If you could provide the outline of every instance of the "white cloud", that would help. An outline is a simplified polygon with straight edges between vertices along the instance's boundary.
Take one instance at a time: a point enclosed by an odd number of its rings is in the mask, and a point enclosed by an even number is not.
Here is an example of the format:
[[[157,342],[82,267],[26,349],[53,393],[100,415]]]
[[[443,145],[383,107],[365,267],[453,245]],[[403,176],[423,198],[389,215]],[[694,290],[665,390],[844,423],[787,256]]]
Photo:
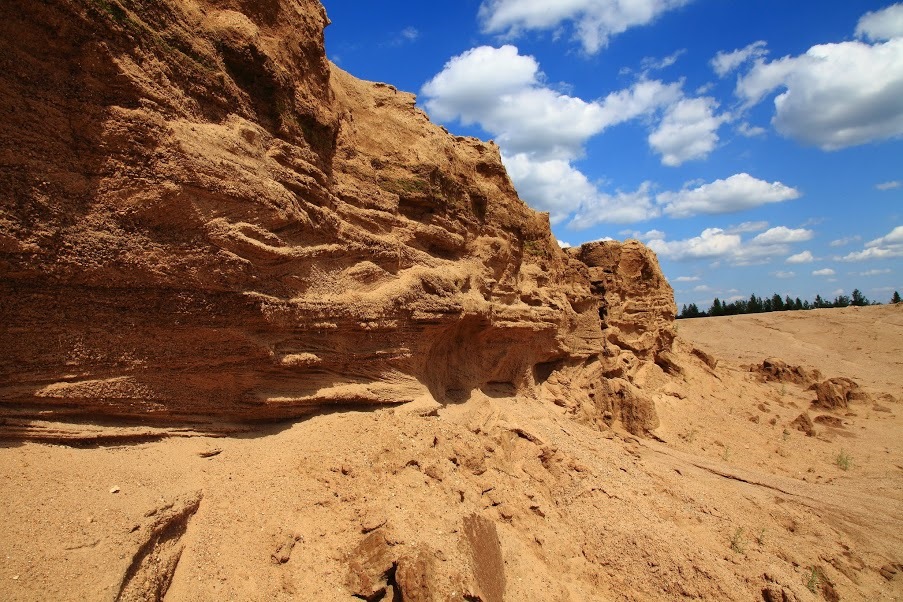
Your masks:
[[[725,118],[713,116],[714,100],[684,98],[681,82],[667,83],[641,78],[628,87],[591,103],[547,87],[538,63],[533,57],[521,55],[516,47],[507,45],[500,48],[484,46],[471,49],[448,61],[441,72],[422,87],[426,108],[439,121],[457,120],[466,125],[478,124],[497,139],[511,178],[523,199],[537,209],[550,212],[552,223],[559,223],[572,213],[577,212],[571,225],[576,228],[585,228],[601,222],[631,223],[659,216],[661,211],[652,198],[650,184],[643,184],[634,192],[603,192],[571,163],[583,154],[586,141],[611,126],[642,117],[652,118],[664,113],[663,127],[650,137],[650,142],[660,146],[667,162],[674,164],[708,154],[718,137],[710,130]]]
[[[900,188],[903,183],[897,180],[889,181],[881,183],[875,185],[875,188],[881,191],[885,191]]]
[[[412,27],[408,27],[401,31],[401,37],[409,41],[413,41],[419,38],[420,32],[416,28]]]
[[[710,286],[706,285],[699,285],[693,288],[694,293],[695,292],[709,292],[713,290]]]
[[[617,191],[613,194],[598,192],[581,204],[573,218],[569,223],[569,227],[575,229],[585,229],[601,223],[632,223],[653,218],[659,216],[659,211],[654,205],[650,193],[651,183],[645,182],[635,191],[631,192]]]
[[[791,229],[783,226],[779,226],[770,229],[758,235],[752,239],[753,244],[766,245],[784,244],[807,241],[812,239],[814,233],[810,230],[802,229]]]
[[[641,67],[644,73],[655,70],[661,70],[674,65],[681,56],[686,53],[686,49],[682,48],[669,55],[660,59],[653,57],[644,57],[641,62]]]
[[[903,257],[903,226],[896,226],[889,234],[866,243],[864,250],[857,252],[853,252],[841,258],[844,261],[862,261],[872,259],[881,259]]]
[[[868,270],[857,274],[858,276],[867,277],[875,276],[879,275],[888,274],[893,271],[889,269],[871,269],[873,270]]]
[[[710,228],[703,231],[699,236],[684,240],[676,241],[666,241],[662,239],[651,240],[646,244],[661,256],[676,260],[714,258],[727,256],[739,249],[741,245],[741,236],[734,234],[726,234],[723,230],[716,228]]]
[[[521,197],[535,209],[549,212],[551,224],[557,224],[564,220],[574,209],[587,203],[598,194],[596,187],[579,171],[575,169],[566,161],[557,159],[545,160],[534,160],[525,153],[511,155],[503,155],[504,164]]]
[[[573,212],[577,212],[570,224],[571,229],[584,229],[600,223],[632,223],[646,220],[659,215],[659,210],[654,205],[649,191],[652,185],[644,183],[634,192],[616,191],[613,195],[602,192],[579,171],[562,159],[536,160],[522,153],[510,156],[503,154],[503,161],[521,197],[537,210],[550,212],[550,221],[554,224],[560,223]]]
[[[427,98],[426,107],[435,118],[445,121],[457,119],[466,125],[475,124],[497,136],[499,144],[509,153],[529,152],[540,158],[570,159],[580,155],[586,140],[614,123],[634,116],[625,117],[599,102],[590,102],[558,92],[543,85],[539,65],[533,57],[520,55],[516,47],[507,45],[500,48],[484,46],[471,49],[451,59],[438,74],[423,86],[422,92]]]
[[[632,27],[649,24],[663,13],[688,3],[691,0],[560,0],[553,2],[546,0],[484,0],[479,9],[479,16],[484,31],[488,33],[501,33],[513,38],[528,30],[559,30],[565,22],[572,22],[575,37],[587,53],[595,53],[606,46],[610,37],[623,32]]]
[[[664,232],[655,229],[644,232],[642,232],[635,230],[622,230],[618,234],[626,238],[631,238],[643,241],[658,238],[663,238],[666,236]]]
[[[830,295],[835,296],[843,295],[845,292],[845,290],[841,288],[837,289],[836,289],[830,293]]]
[[[888,40],[897,37],[903,37],[903,4],[898,3],[881,10],[867,13],[859,20],[855,32],[857,37],[869,39],[875,41]]]
[[[602,100],[600,104],[603,110],[606,125],[615,125],[639,117],[651,114],[675,103],[682,97],[681,84],[676,83],[665,84],[658,80],[640,79],[629,88],[611,93]]]
[[[790,279],[796,276],[795,272],[791,271],[777,271],[772,274],[776,277],[780,279]]]
[[[752,43],[743,48],[728,52],[721,51],[709,62],[717,75],[722,78],[735,70],[748,61],[764,57],[769,53],[766,47],[766,42],[761,40]]]
[[[760,136],[764,135],[767,131],[763,128],[758,126],[752,126],[746,122],[742,122],[736,129],[737,133],[738,133],[742,136],[751,138]]]
[[[429,99],[427,105],[434,116],[441,120],[451,120],[459,117],[467,123],[475,122],[490,109],[498,97],[517,92],[536,84],[540,67],[533,57],[520,55],[516,47],[507,45],[500,48],[483,46],[471,49],[449,60],[441,72],[423,86],[422,91]]]
[[[747,265],[768,263],[772,258],[789,253],[789,244],[801,240],[806,240],[811,236],[811,232],[802,230],[793,230],[779,225],[745,242],[740,235],[717,228],[706,229],[698,236],[683,240],[667,241],[664,236],[649,240],[646,244],[661,256],[679,261],[685,260],[704,259],[726,260],[733,265]],[[691,281],[685,279],[677,281]]]
[[[571,244],[565,241],[559,241],[561,240],[557,241],[557,242],[560,248],[565,249],[570,248],[573,246]]]
[[[665,192],[658,195],[655,199],[664,206],[664,212],[671,217],[688,217],[700,214],[720,214],[740,211],[757,207],[769,203],[774,203],[799,198],[800,192],[779,182],[770,183],[755,178],[746,173],[741,173],[690,189],[686,188],[678,192]]]
[[[829,245],[834,248],[845,246],[854,242],[857,242],[862,239],[859,235],[853,235],[855,236],[845,237],[831,241]]]
[[[652,115],[678,102],[683,96],[680,82],[666,84],[657,80],[640,79],[628,88],[613,92],[602,99],[590,102],[560,92],[545,85],[538,63],[533,57],[520,55],[517,47],[506,45],[499,48],[484,46],[471,49],[449,60],[441,71],[421,88],[426,107],[432,116],[441,121],[459,120],[466,125],[478,124],[497,138],[498,143],[508,154],[529,153],[535,158],[571,160],[582,155],[585,142],[607,128],[639,117]]]
[[[732,233],[738,233],[736,234],[744,233],[759,232],[768,228],[769,224],[767,221],[753,221],[751,222],[744,222],[738,225],[727,228],[725,232]]]
[[[699,97],[701,98],[683,99],[669,107],[658,127],[648,137],[649,146],[662,155],[662,164],[669,166],[678,166],[689,160],[706,158],[714,149],[719,139],[716,132],[729,117],[723,114],[719,116],[714,115],[719,104],[711,97]]]
[[[675,282],[696,282],[701,280],[701,278],[696,276],[680,276],[682,277],[676,277]]]
[[[827,268],[816,270],[812,272],[812,275],[817,276],[833,276],[837,273],[833,269]]]
[[[815,259],[811,252],[807,250],[805,250],[799,253],[789,256],[784,262],[792,264],[812,263]]]
[[[812,46],[804,55],[784,57],[771,62],[758,58],[749,72],[738,80],[735,92],[748,107],[757,104],[766,96],[777,90],[782,90],[774,99],[775,112],[772,122],[781,135],[828,150],[833,150],[903,136],[903,48],[903,37],[894,37],[885,42],[871,44],[860,41],[852,41]],[[858,30],[874,39],[879,38],[877,23],[883,12],[864,17]],[[895,31],[896,25],[889,25],[888,32]]]

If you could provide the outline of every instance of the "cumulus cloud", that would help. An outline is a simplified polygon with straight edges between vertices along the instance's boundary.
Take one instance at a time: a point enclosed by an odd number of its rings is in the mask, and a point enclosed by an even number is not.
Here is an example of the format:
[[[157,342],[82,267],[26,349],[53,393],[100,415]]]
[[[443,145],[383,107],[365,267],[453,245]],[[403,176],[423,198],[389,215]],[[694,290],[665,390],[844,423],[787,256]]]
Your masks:
[[[750,239],[744,240],[740,234],[730,233],[720,228],[710,228],[705,230],[698,236],[682,240],[669,241],[663,236],[649,240],[646,244],[661,256],[678,261],[700,259],[708,259],[725,260],[734,265],[748,265],[766,263],[779,256],[788,254],[792,243],[811,239],[812,231],[779,226],[770,229]]]
[[[796,199],[800,196],[799,191],[776,181],[771,183],[753,177],[746,173],[741,173],[692,188],[686,188],[677,192],[663,192],[655,198],[663,207],[664,213],[673,217],[688,217],[700,214],[721,214],[751,209],[762,205]]]
[[[884,191],[900,188],[903,183],[897,180],[892,181],[888,181],[874,185],[877,190]]]
[[[718,228],[710,228],[705,230],[698,236],[683,240],[671,241],[660,239],[652,239],[646,244],[661,256],[676,260],[715,258],[725,257],[739,249],[742,241],[740,236],[735,234],[728,234]]]
[[[807,250],[801,252],[790,256],[784,261],[790,264],[812,263],[815,259],[811,252]]]
[[[675,282],[696,282],[701,280],[701,278],[696,276],[680,276],[682,277],[676,277]]]
[[[645,220],[659,215],[659,211],[654,205],[650,193],[651,183],[645,182],[635,191],[630,192],[616,191],[613,195],[597,191],[595,195],[583,202],[569,223],[569,227],[576,229],[585,229],[601,223],[632,223]]]
[[[479,17],[484,31],[488,33],[500,33],[514,38],[526,31],[549,30],[558,31],[566,22],[572,25],[574,38],[579,41],[585,51],[591,54],[596,53],[607,45],[610,38],[632,27],[649,24],[665,12],[687,4],[691,0],[571,0],[552,2],[545,0],[484,0],[479,9]]]
[[[897,226],[888,235],[872,240],[865,244],[865,248],[861,251],[851,253],[841,258],[844,261],[862,261],[872,259],[885,259],[890,258],[903,257],[903,226]]]
[[[812,239],[814,233],[810,230],[802,229],[791,229],[783,226],[779,226],[770,229],[758,235],[752,239],[753,243],[763,245],[769,245],[784,244],[807,241]]]
[[[516,184],[520,196],[537,210],[549,212],[551,224],[557,224],[567,218],[575,208],[588,203],[598,192],[595,186],[588,180],[584,174],[574,168],[566,161],[558,159],[536,160],[525,154],[503,155],[503,161],[510,176]]]
[[[471,49],[449,60],[441,71],[421,88],[426,108],[439,121],[457,120],[466,125],[477,124],[497,139],[510,175],[523,199],[537,209],[550,212],[553,223],[559,223],[574,211],[573,228],[584,228],[601,222],[630,223],[656,217],[662,213],[652,197],[650,184],[643,184],[634,192],[604,192],[573,165],[573,161],[582,156],[587,140],[608,128],[633,119],[645,118],[651,121],[663,115],[661,124],[650,137],[650,144],[663,154],[663,163],[676,165],[686,160],[703,157],[714,148],[717,138],[715,131],[726,118],[714,115],[717,104],[711,99],[686,99],[682,90],[682,82],[667,83],[642,77],[628,87],[589,102],[546,86],[539,64],[533,57],[521,55],[515,46],[507,45],[498,48],[483,46]]]
[[[527,153],[538,159],[573,159],[581,155],[586,141],[609,127],[643,116],[649,116],[675,103],[682,98],[681,84],[642,79],[627,88],[611,93],[604,98],[589,102],[557,91],[543,84],[544,75],[534,57],[521,55],[515,46],[506,45],[499,48],[484,46],[471,49],[447,61],[442,71],[422,87],[422,93],[426,98],[425,106],[433,117],[441,121],[458,120],[466,125],[478,124],[496,137],[499,144],[508,154]]]
[[[776,277],[780,279],[790,279],[796,276],[795,272],[791,271],[777,271],[772,274]]]
[[[859,22],[857,34],[874,42],[870,43],[860,40],[812,46],[804,55],[785,57],[769,62],[757,57],[750,71],[738,80],[735,92],[747,107],[757,104],[774,91],[780,91],[774,99],[773,125],[784,136],[827,150],[833,150],[903,136],[903,43],[903,28],[899,23],[903,5],[898,4],[881,11],[865,15]]]
[[[890,269],[873,269],[869,270],[856,274],[859,276],[868,277],[886,274],[892,273]]]
[[[728,120],[728,116],[724,114],[716,116],[717,102],[711,97],[682,99],[668,109],[659,125],[648,137],[649,146],[662,155],[662,164],[669,166],[678,166],[687,161],[707,157],[714,149],[719,139],[716,132],[724,122]]]
[[[812,272],[812,275],[817,276],[834,276],[836,272],[832,269],[828,268],[816,270]]]
[[[562,159],[536,160],[525,153],[509,156],[504,154],[503,161],[521,196],[537,210],[550,212],[550,221],[554,224],[560,223],[576,210],[569,226],[574,229],[584,229],[600,223],[633,223],[653,218],[660,214],[650,195],[651,183],[644,183],[634,192],[617,191],[613,194],[602,192],[579,171]]]
[[[539,65],[533,57],[520,55],[516,47],[508,45],[499,48],[484,46],[471,49],[451,59],[441,72],[423,86],[422,91],[427,98],[426,107],[435,118],[444,121],[457,119],[466,125],[476,124],[497,136],[499,144],[509,153],[530,152],[541,158],[571,158],[580,155],[586,140],[616,122],[619,115],[597,102],[590,102],[560,93],[543,85]]]
[[[903,37],[903,4],[898,3],[881,10],[866,13],[858,22],[855,32],[856,36],[874,41],[887,40],[897,37]]]
[[[752,43],[743,48],[728,52],[720,51],[716,55],[710,62],[713,69],[718,76],[723,78],[735,70],[748,61],[764,57],[769,53],[766,47],[766,42],[761,40]]]

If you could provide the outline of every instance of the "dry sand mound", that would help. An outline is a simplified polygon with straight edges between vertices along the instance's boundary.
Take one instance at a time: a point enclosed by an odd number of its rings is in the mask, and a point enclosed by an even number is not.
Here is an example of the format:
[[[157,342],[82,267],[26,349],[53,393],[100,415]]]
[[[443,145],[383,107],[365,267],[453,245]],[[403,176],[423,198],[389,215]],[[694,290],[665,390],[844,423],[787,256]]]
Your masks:
[[[0,450],[4,520],[0,526],[0,598],[11,600],[154,599],[164,589],[168,600],[351,600],[353,595],[414,600],[674,600],[692,597],[711,600],[792,599],[897,600],[903,593],[900,551],[903,547],[903,452],[899,403],[888,403],[887,409],[859,401],[834,414],[811,407],[815,393],[802,385],[762,381],[727,357],[713,370],[690,351],[714,342],[695,332],[710,324],[682,322],[674,356],[681,376],[669,377],[653,363],[642,374],[645,393],[654,399],[661,423],[653,439],[639,439],[618,428],[601,432],[589,422],[574,421],[568,408],[538,399],[474,393],[468,400],[433,411],[414,407],[328,414],[235,437],[174,437],[130,445],[72,446],[22,442]],[[771,356],[788,334],[776,316],[759,356]],[[736,341],[749,335],[742,320],[709,319]],[[803,410],[815,415],[813,438],[793,429],[790,423]],[[825,316],[844,324],[851,312],[806,313],[815,324]],[[900,309],[869,308],[876,318]]]

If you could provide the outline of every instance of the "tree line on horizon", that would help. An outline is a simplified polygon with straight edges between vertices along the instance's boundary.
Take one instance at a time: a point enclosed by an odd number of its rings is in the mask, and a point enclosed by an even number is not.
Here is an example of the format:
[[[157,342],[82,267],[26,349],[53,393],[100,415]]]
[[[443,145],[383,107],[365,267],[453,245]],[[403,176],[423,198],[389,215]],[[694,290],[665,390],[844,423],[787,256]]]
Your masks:
[[[779,311],[790,311],[829,308],[840,308],[854,306],[881,305],[879,301],[871,301],[858,289],[853,289],[851,296],[839,295],[831,301],[824,299],[818,294],[812,302],[807,300],[803,301],[798,297],[793,299],[788,295],[783,298],[775,292],[770,298],[763,298],[752,294],[749,299],[725,302],[716,297],[713,301],[711,307],[705,311],[700,310],[695,303],[683,304],[677,319],[760,313]],[[891,299],[890,304],[901,303],[900,294],[895,290]]]

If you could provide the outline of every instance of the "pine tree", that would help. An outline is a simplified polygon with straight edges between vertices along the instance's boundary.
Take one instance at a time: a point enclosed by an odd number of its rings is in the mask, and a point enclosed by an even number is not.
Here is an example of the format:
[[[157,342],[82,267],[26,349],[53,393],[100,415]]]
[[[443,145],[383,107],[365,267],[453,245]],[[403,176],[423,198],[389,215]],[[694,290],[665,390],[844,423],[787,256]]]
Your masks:
[[[896,304],[901,302],[901,297],[899,293],[900,292],[895,291],[892,297],[891,302],[891,303]]]
[[[721,316],[725,314],[724,309],[721,302],[719,298],[716,297],[713,301],[709,314],[711,316]]]
[[[774,311],[782,311],[784,308],[784,303],[780,295],[776,293],[774,293],[771,299],[771,309]]]
[[[869,305],[869,300],[863,295],[859,289],[854,289],[852,293],[851,305],[856,306],[864,306]]]

